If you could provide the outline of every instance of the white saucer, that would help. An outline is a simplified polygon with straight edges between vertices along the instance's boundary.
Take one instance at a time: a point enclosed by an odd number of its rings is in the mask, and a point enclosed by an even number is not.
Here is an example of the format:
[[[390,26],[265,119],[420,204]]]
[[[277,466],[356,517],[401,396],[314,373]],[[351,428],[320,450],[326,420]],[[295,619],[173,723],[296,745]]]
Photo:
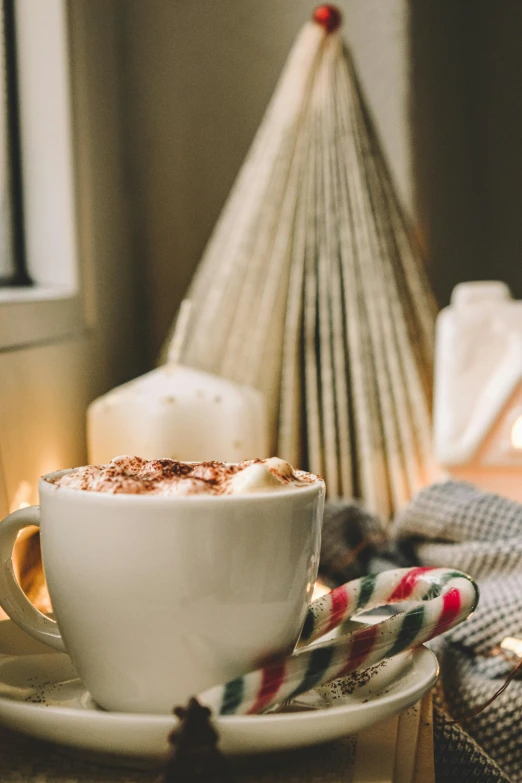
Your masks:
[[[167,748],[167,736],[176,722],[172,716],[111,713],[98,709],[83,686],[66,654],[54,652],[29,637],[10,621],[1,621],[0,626],[0,724],[28,735],[82,751],[134,759],[154,759],[162,756]],[[412,652],[401,654],[372,668],[367,683],[347,678],[312,692],[306,699],[319,709],[254,716],[227,716],[216,719],[222,751],[230,754],[259,753],[320,743],[360,731],[405,709],[420,699],[435,683],[439,671],[436,656],[424,646]]]

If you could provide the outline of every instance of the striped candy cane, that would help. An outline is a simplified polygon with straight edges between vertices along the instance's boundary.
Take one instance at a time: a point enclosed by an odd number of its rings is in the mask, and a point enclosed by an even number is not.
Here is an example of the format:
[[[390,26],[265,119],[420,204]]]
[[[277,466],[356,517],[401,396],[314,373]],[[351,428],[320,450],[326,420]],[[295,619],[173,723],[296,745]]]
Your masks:
[[[444,568],[419,567],[413,568],[392,570],[354,580],[338,587],[315,601],[310,605],[304,624],[298,647],[306,646],[330,631],[349,618],[360,612],[388,604],[398,603],[402,601],[427,601],[440,595],[449,581],[455,578],[463,578],[474,584],[468,576],[460,572]]]
[[[207,691],[198,699],[216,713],[223,715],[260,713],[276,703],[291,699],[313,688],[363,667],[367,667],[427,641],[452,628],[467,618],[475,608],[478,600],[478,588],[470,577],[458,571],[439,568],[415,568],[392,570],[350,582],[336,589],[311,604],[299,645],[308,644],[358,612],[386,604],[420,600],[421,604],[407,611],[329,642],[303,649],[286,658]]]

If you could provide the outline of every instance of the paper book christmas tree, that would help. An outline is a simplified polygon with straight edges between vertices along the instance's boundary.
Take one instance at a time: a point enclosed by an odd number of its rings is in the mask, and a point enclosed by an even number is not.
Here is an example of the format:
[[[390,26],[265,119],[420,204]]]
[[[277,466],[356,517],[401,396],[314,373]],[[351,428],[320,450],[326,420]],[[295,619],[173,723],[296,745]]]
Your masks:
[[[300,32],[261,124],[201,260],[188,295],[192,303],[192,315],[182,355],[182,362],[263,391],[268,405],[272,453],[325,477],[330,497],[360,496],[371,509],[386,517],[432,477],[431,394],[435,306],[422,261],[411,242],[381,151],[360,93],[350,57],[338,32],[340,14],[333,6],[321,6]]]

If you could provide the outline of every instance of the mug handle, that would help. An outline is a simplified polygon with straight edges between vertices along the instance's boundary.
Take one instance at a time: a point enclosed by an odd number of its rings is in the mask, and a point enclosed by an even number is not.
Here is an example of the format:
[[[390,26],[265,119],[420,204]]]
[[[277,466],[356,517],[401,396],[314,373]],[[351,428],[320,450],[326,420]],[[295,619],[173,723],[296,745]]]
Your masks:
[[[32,506],[12,512],[0,524],[0,605],[8,615],[20,628],[39,641],[59,651],[65,651],[65,647],[56,622],[37,610],[30,602],[17,582],[14,572],[12,558],[13,549],[17,538],[21,530],[28,526],[40,526],[40,506]]]

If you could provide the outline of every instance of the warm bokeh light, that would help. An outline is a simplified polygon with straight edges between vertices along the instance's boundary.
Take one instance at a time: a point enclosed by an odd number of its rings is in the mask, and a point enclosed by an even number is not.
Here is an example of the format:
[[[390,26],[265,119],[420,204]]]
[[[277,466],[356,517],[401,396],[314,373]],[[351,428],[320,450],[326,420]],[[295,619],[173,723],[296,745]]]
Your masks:
[[[515,637],[507,637],[503,639],[500,645],[501,649],[509,652],[513,654],[519,658],[522,658],[522,640]]]
[[[41,563],[38,528],[32,525],[24,528],[17,537],[12,558],[13,568],[16,578],[22,586],[26,594],[34,605],[42,612],[48,612],[52,610]],[[37,486],[26,480],[22,480],[17,487],[10,504],[10,512],[29,507],[37,500]],[[0,609],[0,620],[5,619],[5,613]]]
[[[28,507],[33,503],[33,488],[30,482],[26,480],[22,480],[16,490],[10,506],[10,511],[13,512],[13,511]]]
[[[314,586],[312,597],[312,600],[315,600],[330,592],[330,588],[325,585],[319,581],[317,581]]]
[[[511,444],[513,449],[522,449],[522,414],[517,417],[517,418],[513,424],[511,430]]]

